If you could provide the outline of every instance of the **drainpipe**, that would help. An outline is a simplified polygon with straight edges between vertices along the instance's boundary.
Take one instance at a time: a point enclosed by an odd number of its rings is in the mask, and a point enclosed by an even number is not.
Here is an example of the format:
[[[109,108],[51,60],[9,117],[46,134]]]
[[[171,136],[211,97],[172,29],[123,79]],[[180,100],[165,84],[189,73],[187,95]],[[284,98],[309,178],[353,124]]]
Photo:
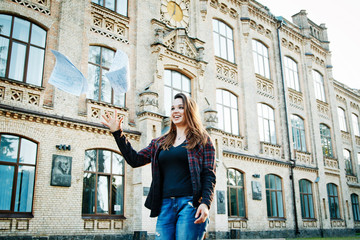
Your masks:
[[[294,179],[294,174],[293,170],[296,164],[295,159],[292,158],[291,144],[290,137],[289,121],[288,117],[287,102],[285,91],[286,87],[285,82],[283,70],[282,56],[281,49],[280,35],[279,30],[282,26],[283,24],[283,20],[278,18],[277,19],[278,26],[277,29],[277,35],[279,54],[281,73],[282,84],[283,89],[284,103],[285,117],[286,123],[285,121],[287,132],[288,152],[289,152],[290,160],[292,163],[290,167],[290,176],[292,185],[293,207],[294,211],[295,231],[295,235],[296,237],[299,233],[298,220],[296,204],[295,186]]]

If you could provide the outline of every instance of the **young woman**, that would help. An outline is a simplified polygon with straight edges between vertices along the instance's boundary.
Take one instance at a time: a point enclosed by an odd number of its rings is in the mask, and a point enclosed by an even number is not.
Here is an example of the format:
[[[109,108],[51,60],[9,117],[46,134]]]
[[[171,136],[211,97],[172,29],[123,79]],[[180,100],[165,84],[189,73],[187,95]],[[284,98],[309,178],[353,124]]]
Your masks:
[[[156,239],[166,240],[170,239],[187,240],[203,239],[209,220],[209,210],[213,197],[216,180],[215,171],[215,151],[209,136],[202,125],[197,105],[193,99],[184,94],[180,93],[175,95],[171,111],[171,123],[170,130],[164,135],[151,141],[149,146],[137,152],[133,149],[123,133],[121,125],[123,118],[117,119],[107,115],[102,117],[106,120],[103,124],[109,127],[124,158],[129,165],[135,168],[152,163],[152,182],[145,206],[151,210],[150,217],[158,217],[156,228]]]

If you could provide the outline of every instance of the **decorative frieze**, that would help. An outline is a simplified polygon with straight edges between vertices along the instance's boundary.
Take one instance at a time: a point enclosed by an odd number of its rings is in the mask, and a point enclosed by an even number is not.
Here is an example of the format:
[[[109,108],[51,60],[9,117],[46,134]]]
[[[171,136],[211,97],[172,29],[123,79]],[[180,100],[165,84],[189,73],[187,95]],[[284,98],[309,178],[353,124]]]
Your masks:
[[[220,80],[234,85],[237,86],[238,84],[237,76],[238,74],[236,65],[217,57],[216,58],[216,78]]]
[[[229,229],[247,229],[248,225],[246,220],[231,220],[231,218],[228,222]]]
[[[274,85],[273,81],[266,79],[257,74],[256,73],[257,81],[257,93],[260,95],[262,95],[272,99],[274,99]]]
[[[261,142],[261,148],[260,150],[262,154],[275,158],[281,158],[281,146],[277,145],[274,145],[269,143]]]
[[[325,157],[324,160],[324,164],[325,168],[330,169],[328,170],[332,170],[339,171],[339,167],[337,159],[329,158]]]
[[[13,101],[18,102],[22,102],[23,100],[23,91],[15,89],[11,89],[11,98],[9,98]]]
[[[158,94],[155,92],[149,91],[145,91],[139,94],[140,99],[139,108],[140,112],[146,111],[153,112],[158,112],[159,105],[158,102]]]
[[[236,9],[228,7],[225,3],[221,2],[220,2],[217,0],[210,0],[210,6],[216,9],[218,9],[224,14],[229,14],[232,18],[236,19],[239,15],[239,14]]]
[[[286,228],[286,221],[284,220],[270,220],[269,223],[269,227],[272,228]]]
[[[129,44],[128,37],[129,39],[129,19],[117,13],[93,3],[91,3],[92,26],[90,29],[91,32],[94,32],[111,39],[119,41],[124,43]]]
[[[215,110],[210,109],[206,109],[204,112],[205,123],[206,127],[210,127],[217,128],[218,122],[217,111]]]
[[[347,183],[351,183],[354,184],[358,183],[358,180],[356,176],[348,175],[346,175],[347,181]]]
[[[341,103],[346,104],[346,98],[338,94],[336,94],[336,100]]]
[[[272,33],[270,29],[266,29],[263,25],[259,24],[258,24],[253,20],[251,20],[250,23],[250,28],[257,31],[260,34],[265,36],[270,39],[274,38],[272,37]]]
[[[329,119],[329,113],[330,115],[329,108],[329,104],[325,102],[323,102],[317,99],[316,102],[317,100],[317,108],[319,116],[326,119]]]
[[[292,42],[287,40],[286,38],[282,38],[281,43],[282,46],[287,48],[292,51],[298,54],[300,54],[300,47]]]
[[[17,219],[16,222],[16,229],[19,230],[28,230],[29,228],[29,220],[27,219]]]
[[[50,0],[12,0],[12,1],[21,5],[39,12],[45,14],[45,15],[49,15],[51,14],[50,10],[50,6],[51,2]]]
[[[309,221],[303,220],[303,227],[306,228],[317,228],[317,221],[315,220],[307,220]]]
[[[294,90],[290,88],[288,88],[288,94],[290,105],[298,109],[304,110],[304,104],[303,97],[302,93]]]
[[[87,102],[87,120],[91,122],[101,123],[103,120],[101,116],[107,114],[113,116],[115,112],[115,109],[117,109],[117,117],[120,118],[121,116],[125,116],[126,120],[128,114],[126,110],[123,108],[117,107],[113,105],[109,104],[96,102],[92,100],[88,99]]]
[[[310,165],[314,165],[314,164],[311,153],[305,152],[295,151],[296,162],[299,163],[310,166]]]
[[[222,137],[223,143],[223,149],[226,150],[235,152],[239,152],[240,150],[244,150],[244,141],[243,137],[227,133],[223,133],[223,139]]]
[[[356,145],[360,146],[360,136],[355,136],[355,139]]]
[[[343,220],[331,220],[331,227],[336,228],[341,228],[345,227],[345,221]]]
[[[346,144],[350,145],[351,143],[351,137],[350,133],[342,131],[341,130],[341,135],[342,141],[345,145]]]

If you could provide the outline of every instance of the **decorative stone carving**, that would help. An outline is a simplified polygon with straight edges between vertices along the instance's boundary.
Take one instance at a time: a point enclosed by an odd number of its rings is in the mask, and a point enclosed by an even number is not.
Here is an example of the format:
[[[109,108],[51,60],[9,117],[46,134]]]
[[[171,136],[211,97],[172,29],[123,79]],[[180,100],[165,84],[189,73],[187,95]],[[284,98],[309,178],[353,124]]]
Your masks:
[[[5,96],[5,87],[0,87],[0,99],[3,100]]]
[[[276,220],[270,220],[269,223],[269,227],[272,228],[286,228],[286,221]]]
[[[18,102],[22,102],[23,100],[23,91],[15,89],[11,89],[11,100]]]
[[[108,113],[110,116],[114,116],[115,110],[116,108],[117,110],[117,117],[118,119],[123,116],[125,116],[125,119],[129,119],[127,118],[128,114],[127,112],[128,111],[123,108],[117,107],[113,105],[104,103],[96,102],[89,99],[87,101],[87,120],[91,122],[99,123],[103,120],[101,116]]]
[[[356,176],[348,175],[346,175],[347,181],[349,183],[353,183],[354,184],[358,183],[358,180]]]
[[[222,137],[223,143],[223,148],[224,150],[228,150],[234,152],[238,152],[242,150],[244,150],[244,141],[243,137],[237,135],[233,135],[228,133],[223,133],[223,139]]]
[[[140,100],[139,106],[140,108],[140,112],[146,111],[153,112],[158,112],[159,105],[158,104],[158,94],[154,92],[150,91],[145,91],[139,94]]]
[[[218,122],[217,112],[216,110],[208,109],[204,111],[206,128],[207,127],[212,127],[217,128]]]
[[[304,110],[304,104],[303,97],[302,93],[294,90],[290,88],[287,90],[289,90],[288,93],[290,105],[298,109]]]
[[[325,102],[323,102],[319,100],[317,100],[317,109],[320,117],[322,117],[326,119],[330,118],[329,117],[330,112],[329,111],[329,104]]]
[[[314,164],[311,153],[296,151],[295,150],[295,155],[297,163],[299,163],[307,165],[314,165]]]
[[[316,228],[317,226],[317,222],[316,220],[312,221],[304,221],[303,219],[303,227],[306,228]]]
[[[345,221],[343,220],[331,220],[331,227],[341,228],[345,227]]]
[[[229,220],[228,225],[230,230],[231,229],[246,229],[248,227],[247,222],[246,220]]]
[[[261,75],[256,74],[257,80],[257,93],[260,95],[262,95],[272,99],[274,99],[274,83],[271,81],[260,76]]]
[[[341,134],[342,142],[345,144],[351,144],[351,137],[350,133],[342,131],[341,130]]]
[[[51,14],[50,10],[50,6],[51,2],[50,0],[11,0],[16,3],[17,3],[26,7],[42,13],[46,15],[50,15]]]
[[[325,156],[324,160],[324,164],[326,168],[334,170],[339,170],[339,167],[337,159],[330,158],[326,158]]]
[[[270,143],[261,142],[261,149],[260,149],[262,154],[275,158],[281,158],[281,146],[277,145],[269,144]]]
[[[356,145],[360,146],[360,137],[359,136],[355,136]]]
[[[93,26],[90,29],[91,32],[97,33],[101,35],[109,38],[115,40],[128,44],[129,28],[129,20],[121,15],[108,9],[100,7],[97,4],[91,3],[91,15],[93,20],[92,22]]]
[[[236,65],[222,59],[216,57],[215,59],[216,61],[216,72],[217,70],[216,78],[220,80],[234,85],[237,86],[238,84],[237,76],[238,74]]]

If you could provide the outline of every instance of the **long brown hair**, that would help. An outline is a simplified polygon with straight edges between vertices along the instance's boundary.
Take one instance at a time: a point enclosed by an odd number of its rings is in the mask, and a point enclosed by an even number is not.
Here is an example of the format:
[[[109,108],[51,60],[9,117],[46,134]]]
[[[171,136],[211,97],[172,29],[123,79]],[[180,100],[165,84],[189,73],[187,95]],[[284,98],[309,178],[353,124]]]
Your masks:
[[[200,144],[204,146],[207,142],[209,136],[206,131],[202,123],[199,112],[198,107],[195,101],[191,98],[182,93],[179,93],[174,96],[174,99],[180,98],[183,100],[184,110],[185,116],[184,116],[187,127],[186,133],[186,138],[188,142],[186,149],[192,149],[196,147],[196,145]],[[172,146],[175,141],[176,135],[176,125],[171,121],[170,129],[164,136],[163,140],[161,141],[162,149],[167,150],[171,146]]]

